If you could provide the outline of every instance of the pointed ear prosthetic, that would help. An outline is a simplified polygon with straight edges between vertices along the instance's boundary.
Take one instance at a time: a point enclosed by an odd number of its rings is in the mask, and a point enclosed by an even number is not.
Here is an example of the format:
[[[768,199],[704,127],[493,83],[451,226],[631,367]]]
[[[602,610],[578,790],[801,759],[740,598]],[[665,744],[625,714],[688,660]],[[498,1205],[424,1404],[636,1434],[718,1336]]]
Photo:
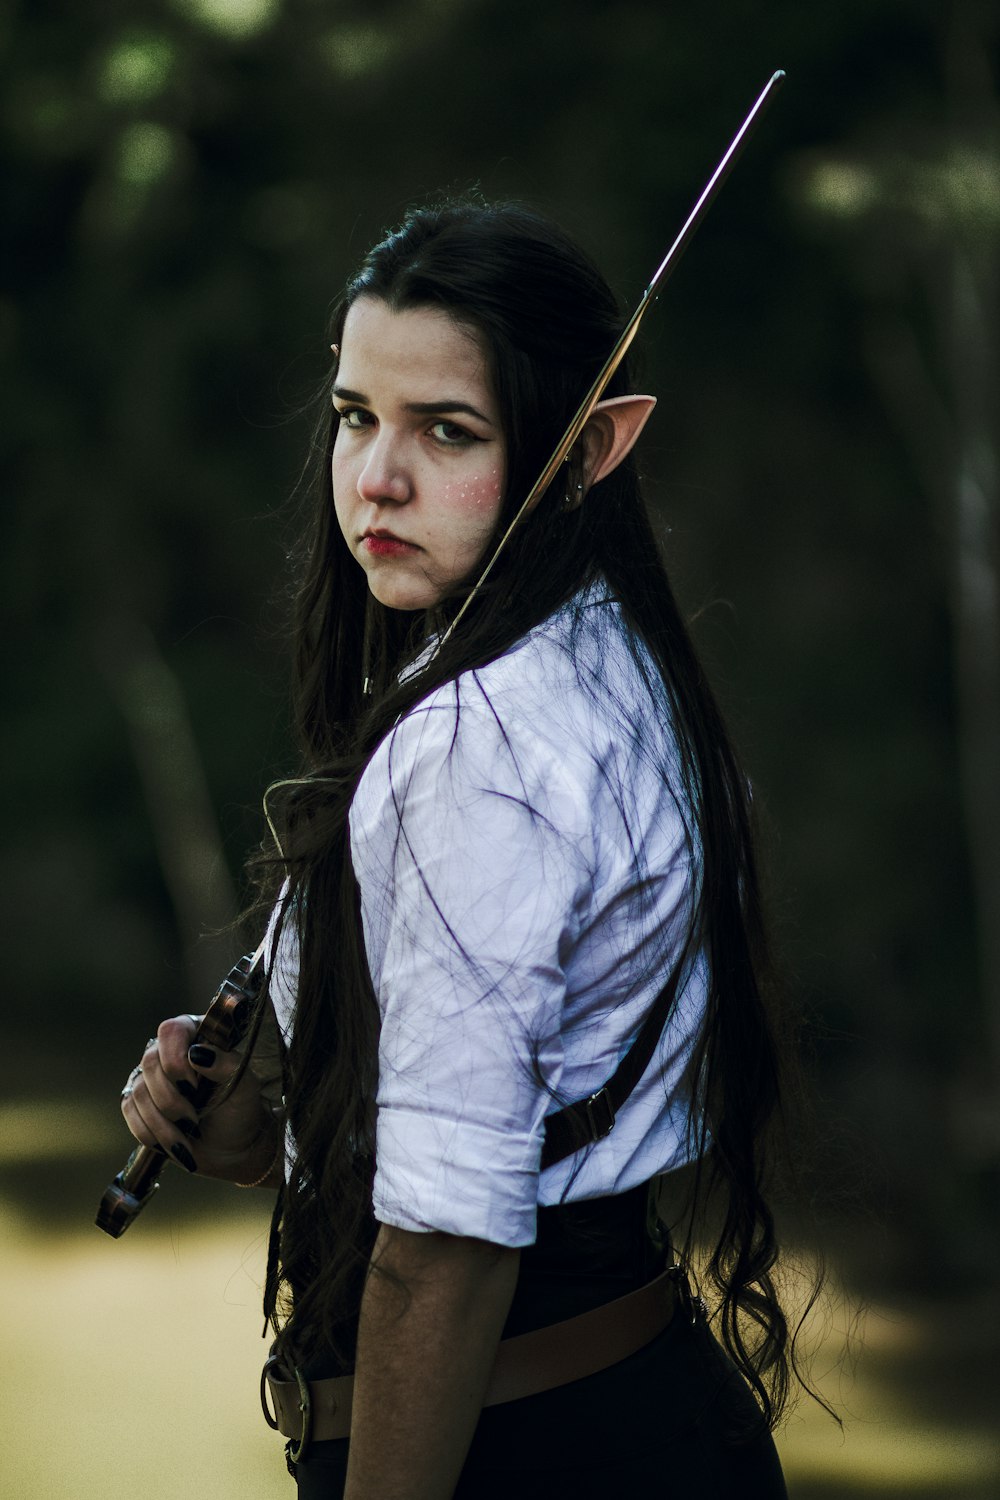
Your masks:
[[[599,402],[583,430],[580,440],[583,451],[583,483],[578,492],[578,503],[582,503],[586,491],[615,470],[635,445],[656,404],[656,398],[646,395],[628,395],[604,399]]]

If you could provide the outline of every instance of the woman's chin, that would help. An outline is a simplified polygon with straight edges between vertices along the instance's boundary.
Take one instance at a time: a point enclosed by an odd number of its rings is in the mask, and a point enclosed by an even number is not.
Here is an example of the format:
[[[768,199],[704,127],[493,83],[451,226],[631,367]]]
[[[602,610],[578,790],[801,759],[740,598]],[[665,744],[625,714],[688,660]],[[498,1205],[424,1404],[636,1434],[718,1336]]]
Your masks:
[[[381,604],[388,609],[413,612],[431,609],[443,599],[443,591],[424,581],[407,580],[373,576],[369,573],[368,580],[370,593]]]

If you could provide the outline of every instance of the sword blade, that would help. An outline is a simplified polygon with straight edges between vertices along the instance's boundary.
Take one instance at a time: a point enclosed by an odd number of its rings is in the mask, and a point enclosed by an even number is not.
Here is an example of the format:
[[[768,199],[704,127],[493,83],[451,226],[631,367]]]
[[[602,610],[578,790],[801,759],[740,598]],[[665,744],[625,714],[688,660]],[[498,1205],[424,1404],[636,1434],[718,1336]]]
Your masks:
[[[542,496],[582,432],[635,337],[642,319],[659,290],[669,277],[739,157],[773,96],[787,75],[782,69],[773,73],[730,143],[695,203],[688,217],[660,264],[605,362],[542,470],[501,538],[473,588],[439,642],[435,655],[444,647],[491,572],[513,532]]]

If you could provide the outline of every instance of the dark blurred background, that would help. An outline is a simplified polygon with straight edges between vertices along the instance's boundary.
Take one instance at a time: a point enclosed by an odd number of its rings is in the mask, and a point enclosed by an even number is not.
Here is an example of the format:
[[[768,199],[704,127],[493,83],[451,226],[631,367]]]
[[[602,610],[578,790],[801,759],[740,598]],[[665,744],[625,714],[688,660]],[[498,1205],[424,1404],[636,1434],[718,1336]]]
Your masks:
[[[972,1404],[989,1389],[996,1350],[1000,1044],[1000,317],[1000,14],[994,0],[843,0],[835,6],[635,0],[172,0],[8,4],[1,20],[3,142],[4,565],[8,611],[3,760],[6,961],[0,1190],[11,1211],[49,1232],[87,1219],[120,1144],[116,1094],[145,1037],[163,1015],[201,1007],[241,944],[226,927],[241,905],[243,856],[261,838],[261,788],[290,766],[281,611],[292,492],[310,443],[309,401],[329,369],[327,315],[349,269],[410,204],[446,187],[524,198],[553,214],[595,254],[628,307],[636,301],[729,138],[774,67],[789,80],[642,332],[643,384],[660,398],[642,454],[670,568],[750,768],[765,824],[777,933],[792,995],[806,1015],[811,1090],[826,1154],[815,1192],[818,1232],[859,1297],[910,1299],[924,1320],[928,1386],[945,1345]]]

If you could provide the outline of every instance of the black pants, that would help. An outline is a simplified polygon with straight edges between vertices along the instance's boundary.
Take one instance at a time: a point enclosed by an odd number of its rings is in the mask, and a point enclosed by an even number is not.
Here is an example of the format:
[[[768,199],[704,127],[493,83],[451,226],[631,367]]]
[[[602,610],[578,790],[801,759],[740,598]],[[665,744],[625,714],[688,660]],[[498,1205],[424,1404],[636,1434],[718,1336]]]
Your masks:
[[[760,1430],[756,1406],[744,1382],[702,1321],[692,1325],[679,1310],[669,1327],[646,1348],[610,1369],[541,1395],[484,1409],[454,1496],[456,1500],[547,1500],[564,1495],[575,1500],[621,1500],[625,1497],[722,1500],[783,1500],[787,1493],[771,1435]],[[315,1443],[297,1474],[299,1500],[337,1500],[345,1482],[349,1440]]]

